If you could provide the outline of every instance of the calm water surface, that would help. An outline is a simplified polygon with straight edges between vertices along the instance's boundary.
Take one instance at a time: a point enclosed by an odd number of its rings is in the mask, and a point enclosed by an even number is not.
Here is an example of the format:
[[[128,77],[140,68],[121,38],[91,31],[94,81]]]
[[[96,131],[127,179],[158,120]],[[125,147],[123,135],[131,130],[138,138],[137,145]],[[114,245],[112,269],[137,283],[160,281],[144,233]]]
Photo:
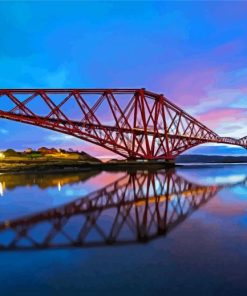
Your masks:
[[[243,165],[198,168],[180,168],[175,171],[155,170],[124,172],[93,172],[70,174],[30,175],[0,175],[0,286],[2,295],[154,295],[167,295],[247,295],[247,166]]]

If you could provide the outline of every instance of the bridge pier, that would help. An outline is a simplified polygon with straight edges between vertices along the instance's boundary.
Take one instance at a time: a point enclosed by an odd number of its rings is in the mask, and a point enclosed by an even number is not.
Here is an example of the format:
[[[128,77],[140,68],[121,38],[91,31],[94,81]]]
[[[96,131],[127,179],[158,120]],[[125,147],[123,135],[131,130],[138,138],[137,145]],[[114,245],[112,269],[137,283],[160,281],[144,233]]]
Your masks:
[[[127,159],[123,162],[118,162],[120,163],[132,166],[136,165],[141,166],[157,166],[170,167],[174,167],[175,165],[175,159],[166,159],[162,160],[148,159],[135,159],[131,158],[133,159]]]
[[[167,159],[166,161],[165,159],[165,163],[167,166],[171,166],[171,167],[175,166],[175,159]]]

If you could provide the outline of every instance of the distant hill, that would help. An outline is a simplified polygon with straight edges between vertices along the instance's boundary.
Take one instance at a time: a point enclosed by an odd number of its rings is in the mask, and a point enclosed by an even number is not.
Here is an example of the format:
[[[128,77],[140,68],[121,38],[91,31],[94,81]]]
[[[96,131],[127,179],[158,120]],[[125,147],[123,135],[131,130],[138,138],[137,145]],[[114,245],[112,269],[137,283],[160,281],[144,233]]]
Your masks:
[[[176,163],[220,163],[247,163],[247,156],[228,156],[208,155],[181,155],[176,158]]]

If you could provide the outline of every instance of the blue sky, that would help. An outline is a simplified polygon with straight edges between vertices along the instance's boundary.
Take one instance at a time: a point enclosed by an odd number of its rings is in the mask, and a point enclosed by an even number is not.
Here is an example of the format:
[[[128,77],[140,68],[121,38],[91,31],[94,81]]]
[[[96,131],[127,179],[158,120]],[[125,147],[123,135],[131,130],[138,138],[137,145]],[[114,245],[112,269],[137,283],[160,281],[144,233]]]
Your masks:
[[[119,2],[68,2],[64,1],[24,2],[0,2],[0,88],[34,88],[38,87],[55,88],[69,87],[73,88],[126,87],[143,87],[159,93],[163,93],[171,100],[221,135],[239,137],[247,135],[247,105],[246,101],[247,91],[247,17],[247,2],[214,2],[210,1],[186,2],[127,1]],[[49,147],[69,147],[89,151],[97,156],[105,156],[111,153],[74,138],[43,129],[1,119],[0,132],[3,138],[0,149],[11,147],[22,149],[30,146],[34,148],[45,145]],[[246,154],[245,149],[210,145],[195,148],[189,153],[226,154]]]

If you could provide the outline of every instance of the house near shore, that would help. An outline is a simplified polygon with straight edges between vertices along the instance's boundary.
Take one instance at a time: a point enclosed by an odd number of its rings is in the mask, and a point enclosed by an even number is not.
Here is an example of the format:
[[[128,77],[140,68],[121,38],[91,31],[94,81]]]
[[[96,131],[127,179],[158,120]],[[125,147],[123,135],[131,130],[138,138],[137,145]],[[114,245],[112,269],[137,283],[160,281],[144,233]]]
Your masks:
[[[38,149],[38,153],[39,152],[43,154],[51,154],[58,153],[58,150],[54,148],[50,148],[42,147]]]
[[[24,151],[24,153],[28,154],[33,152],[33,149],[31,148],[26,148]]]

